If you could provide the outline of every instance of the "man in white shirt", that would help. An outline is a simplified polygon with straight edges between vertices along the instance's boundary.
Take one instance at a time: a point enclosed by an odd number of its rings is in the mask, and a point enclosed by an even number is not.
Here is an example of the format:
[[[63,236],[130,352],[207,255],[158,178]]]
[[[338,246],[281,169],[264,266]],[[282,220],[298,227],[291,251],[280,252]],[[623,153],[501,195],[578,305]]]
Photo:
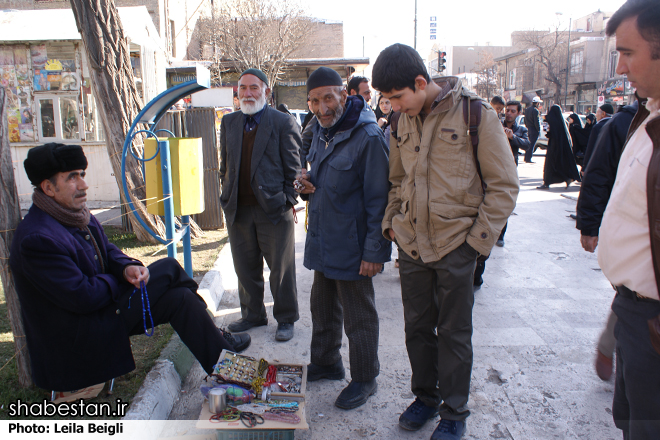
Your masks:
[[[616,382],[612,411],[615,425],[622,430],[624,439],[657,439],[660,434],[660,303],[658,294],[660,281],[660,190],[660,125],[660,3],[656,0],[629,0],[608,21],[606,31],[609,36],[615,34],[619,60],[616,72],[626,76],[639,95],[649,97],[647,101],[640,101],[639,109],[632,123],[618,167],[616,180],[601,224],[598,260],[603,272],[618,291],[611,307],[619,319],[614,331],[617,339]]]

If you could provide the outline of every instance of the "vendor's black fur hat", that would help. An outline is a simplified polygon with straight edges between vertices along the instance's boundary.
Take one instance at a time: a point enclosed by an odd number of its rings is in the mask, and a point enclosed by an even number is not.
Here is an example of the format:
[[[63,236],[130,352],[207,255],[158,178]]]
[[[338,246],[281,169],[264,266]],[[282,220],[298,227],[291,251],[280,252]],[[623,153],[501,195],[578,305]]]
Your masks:
[[[269,87],[268,83],[268,79],[264,72],[258,69],[254,68],[250,68],[241,73],[239,79],[243,76],[247,74],[249,74],[253,75],[257,77],[265,83],[266,87]]]
[[[68,145],[57,143],[49,143],[32,148],[28,153],[24,165],[28,178],[34,186],[38,186],[42,181],[51,177],[60,172],[82,169],[87,169],[88,163],[81,145]]]
[[[321,67],[316,70],[312,72],[307,80],[307,93],[314,89],[319,87],[330,86],[343,86],[343,82],[340,75],[334,70],[330,68],[326,67]]]

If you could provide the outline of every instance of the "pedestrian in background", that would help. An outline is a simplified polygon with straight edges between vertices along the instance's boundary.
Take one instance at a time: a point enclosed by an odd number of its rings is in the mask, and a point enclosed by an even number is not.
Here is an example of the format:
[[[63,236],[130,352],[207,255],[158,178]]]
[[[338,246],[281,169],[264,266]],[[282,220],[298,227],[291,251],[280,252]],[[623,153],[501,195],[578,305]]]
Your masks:
[[[535,96],[525,110],[525,124],[528,131],[530,146],[524,157],[524,162],[529,163],[533,163],[532,156],[536,148],[536,143],[540,133],[540,119],[539,106],[543,101],[537,96]]]
[[[583,169],[587,168],[601,129],[610,119],[614,111],[612,105],[607,103],[602,105],[597,109],[595,117],[597,122],[592,128],[583,161]]]
[[[546,135],[548,139],[543,175],[543,184],[536,189],[548,189],[550,185],[558,183],[565,183],[567,188],[572,181],[580,181],[580,178],[572,151],[572,144],[566,123],[563,117],[560,107],[555,104],[550,109],[546,117],[546,122],[550,125]]]

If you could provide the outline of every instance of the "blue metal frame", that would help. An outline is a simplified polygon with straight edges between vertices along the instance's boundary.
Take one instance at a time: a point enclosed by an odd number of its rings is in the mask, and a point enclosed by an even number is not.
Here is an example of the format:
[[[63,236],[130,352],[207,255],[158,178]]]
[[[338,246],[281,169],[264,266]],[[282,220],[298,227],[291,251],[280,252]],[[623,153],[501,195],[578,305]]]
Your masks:
[[[210,87],[210,71],[202,66],[196,65],[196,79],[173,87],[160,94],[146,105],[134,120],[129,130],[123,146],[121,167],[122,179],[122,186],[125,198],[134,216],[143,227],[157,240],[161,243],[167,245],[169,257],[176,258],[176,244],[179,240],[183,239],[184,268],[188,275],[192,277],[190,222],[189,216],[181,216],[182,228],[175,230],[171,172],[170,167],[170,152],[168,140],[160,141],[154,131],[148,130],[136,130],[137,125],[143,123],[152,128],[158,123],[172,105],[185,96]],[[166,227],[166,239],[163,239],[152,230],[137,213],[128,191],[126,179],[126,159],[129,152],[137,160],[143,163],[155,159],[160,153],[163,185],[164,219]],[[140,133],[144,133],[157,139],[157,149],[155,155],[148,159],[138,157],[131,148],[134,137]],[[174,136],[169,130],[156,130],[160,131],[166,131]]]

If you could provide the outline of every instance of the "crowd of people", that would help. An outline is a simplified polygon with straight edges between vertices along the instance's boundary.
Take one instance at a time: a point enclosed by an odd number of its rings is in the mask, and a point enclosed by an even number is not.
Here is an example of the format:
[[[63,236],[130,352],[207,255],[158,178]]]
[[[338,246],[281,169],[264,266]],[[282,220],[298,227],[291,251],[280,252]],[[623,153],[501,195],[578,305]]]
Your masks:
[[[128,337],[169,321],[208,373],[224,349],[242,351],[250,345],[249,329],[269,323],[264,298],[263,261],[269,265],[276,341],[290,341],[299,316],[295,264],[294,209],[300,198],[306,201],[309,219],[303,265],[314,273],[310,301],[312,332],[308,381],[345,379],[346,373],[340,352],[343,327],[348,339],[351,380],[334,401],[337,407],[348,410],[364,405],[377,390],[379,321],[372,279],[390,259],[393,242],[397,247],[406,346],[410,363],[413,400],[398,418],[400,427],[414,432],[439,415],[440,419],[431,439],[458,440],[465,434],[473,357],[471,336],[474,294],[493,246],[503,246],[507,223],[520,191],[516,166],[521,150],[530,163],[540,131],[540,99],[535,97],[525,111],[526,127],[517,122],[523,111],[521,103],[494,98],[489,104],[467,90],[456,77],[432,80],[420,55],[411,47],[397,43],[383,50],[373,65],[372,87],[379,92],[375,110],[369,107],[371,91],[368,78],[354,76],[346,86],[337,71],[321,66],[307,78],[309,114],[303,132],[284,106],[278,111],[267,104],[270,88],[266,74],[256,68],[243,71],[238,81],[237,110],[222,118],[220,145],[221,205],[225,214],[234,267],[238,277],[241,317],[228,325],[229,332],[216,327],[196,286],[174,259],[162,259],[147,268],[112,245],[86,205],[86,158],[80,145],[48,144],[31,149],[23,165],[34,187],[32,208],[16,230],[9,259],[21,305],[35,383],[44,389],[75,390],[125,374],[135,368]],[[616,290],[612,314],[598,344],[596,367],[602,379],[610,378],[615,351],[616,371],[613,418],[625,439],[653,439],[660,433],[660,240],[658,229],[660,173],[660,6],[654,0],[629,0],[608,20],[607,35],[616,35],[620,74],[626,74],[640,100],[616,113],[607,103],[583,123],[577,114],[565,119],[559,106],[552,105],[546,115],[548,143],[541,190],[555,184],[583,180],[576,214],[583,248],[591,253],[599,246],[599,265]],[[134,292],[142,292],[142,307],[134,298]]]

